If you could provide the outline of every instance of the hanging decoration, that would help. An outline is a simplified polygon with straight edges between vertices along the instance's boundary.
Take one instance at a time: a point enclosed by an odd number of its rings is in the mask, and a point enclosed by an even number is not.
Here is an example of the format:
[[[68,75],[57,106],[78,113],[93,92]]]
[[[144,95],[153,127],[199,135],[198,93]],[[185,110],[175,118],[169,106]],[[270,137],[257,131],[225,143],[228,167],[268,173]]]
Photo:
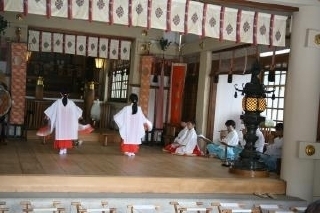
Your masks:
[[[274,82],[275,80],[275,59],[276,49],[274,46],[273,51],[272,60],[270,68],[268,75],[268,81],[270,82]]]
[[[230,70],[228,74],[227,81],[228,83],[232,83],[233,79],[232,72],[233,74],[234,65],[235,51],[233,51],[232,54],[232,56],[230,60]]]
[[[69,54],[80,55],[93,57],[125,60],[130,60],[131,44],[132,42],[128,40],[111,39],[104,37],[90,36],[86,35],[63,33],[58,33],[35,29],[28,29],[28,50],[30,51],[66,53]]]
[[[240,9],[225,7],[197,1],[165,0],[132,1],[122,0],[87,1],[69,0],[60,1],[60,4],[55,4],[50,1],[45,0],[29,1],[10,1],[0,1],[0,11],[8,11],[22,13],[26,16],[29,14],[44,15],[48,18],[55,17],[70,19],[86,20],[90,22],[94,21],[111,24],[115,24],[127,26],[150,28],[181,33],[185,34],[190,33],[204,37],[208,37],[242,43],[246,43],[261,44],[273,46],[285,46],[285,40],[287,20],[288,16],[270,14],[257,11],[247,11]]]

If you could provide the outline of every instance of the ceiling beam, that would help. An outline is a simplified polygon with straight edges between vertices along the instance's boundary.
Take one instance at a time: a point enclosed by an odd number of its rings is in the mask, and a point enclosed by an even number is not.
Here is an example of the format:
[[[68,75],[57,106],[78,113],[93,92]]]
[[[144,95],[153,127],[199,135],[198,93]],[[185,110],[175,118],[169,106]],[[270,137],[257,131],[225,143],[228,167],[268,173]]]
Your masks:
[[[299,8],[297,7],[288,6],[276,4],[263,3],[255,2],[244,0],[199,0],[199,2],[207,3],[212,4],[230,7],[237,8],[253,10],[269,11],[267,12],[271,13],[291,13],[299,11]]]

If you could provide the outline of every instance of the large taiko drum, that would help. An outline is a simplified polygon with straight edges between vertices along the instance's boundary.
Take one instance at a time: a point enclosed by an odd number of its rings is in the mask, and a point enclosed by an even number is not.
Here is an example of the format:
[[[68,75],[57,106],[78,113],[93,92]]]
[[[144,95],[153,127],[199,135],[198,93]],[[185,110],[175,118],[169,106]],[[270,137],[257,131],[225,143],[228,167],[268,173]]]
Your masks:
[[[1,85],[0,86],[0,117],[2,117],[6,115],[9,111],[11,107],[12,102],[11,99],[10,93]]]

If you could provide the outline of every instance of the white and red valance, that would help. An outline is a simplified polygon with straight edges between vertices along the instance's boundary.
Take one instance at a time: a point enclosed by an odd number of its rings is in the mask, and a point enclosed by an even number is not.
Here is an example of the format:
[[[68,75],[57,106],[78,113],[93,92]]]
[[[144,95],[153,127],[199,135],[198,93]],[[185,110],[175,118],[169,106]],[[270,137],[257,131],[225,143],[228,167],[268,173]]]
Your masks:
[[[113,59],[130,60],[131,41],[127,40],[111,39],[103,37],[98,37],[94,36],[67,34],[62,33],[48,32],[31,29],[28,32],[28,50],[32,51],[51,52],[63,53],[93,57],[97,57]]]
[[[273,46],[285,46],[286,22],[288,17],[255,11],[245,11],[241,9],[231,8],[196,1],[186,0],[90,0],[86,1],[72,0],[0,0],[0,10],[6,11],[23,12],[26,16],[29,12],[31,14],[46,15],[48,18],[53,17],[61,17],[71,19],[79,19],[91,21],[95,21],[128,26],[133,26],[158,29],[183,33],[190,33],[201,36],[216,38],[221,40],[268,45]]]

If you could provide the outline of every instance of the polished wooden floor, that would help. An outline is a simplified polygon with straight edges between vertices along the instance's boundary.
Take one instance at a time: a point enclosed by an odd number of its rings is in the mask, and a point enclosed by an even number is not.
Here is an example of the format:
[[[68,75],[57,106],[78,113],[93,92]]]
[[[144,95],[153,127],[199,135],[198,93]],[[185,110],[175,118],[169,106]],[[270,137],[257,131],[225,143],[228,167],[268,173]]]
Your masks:
[[[85,142],[80,146],[70,149],[66,155],[59,155],[57,150],[53,149],[52,139],[43,144],[41,138],[29,140],[17,139],[7,139],[7,145],[0,145],[0,192],[99,192],[122,193],[214,193],[249,194],[256,192],[262,193],[285,194],[285,182],[273,173],[268,178],[250,178],[238,176],[229,172],[228,168],[221,166],[221,161],[214,158],[180,156],[164,153],[160,145],[141,145],[139,153],[131,158],[120,153],[119,144],[111,143],[106,146],[97,141]]]

